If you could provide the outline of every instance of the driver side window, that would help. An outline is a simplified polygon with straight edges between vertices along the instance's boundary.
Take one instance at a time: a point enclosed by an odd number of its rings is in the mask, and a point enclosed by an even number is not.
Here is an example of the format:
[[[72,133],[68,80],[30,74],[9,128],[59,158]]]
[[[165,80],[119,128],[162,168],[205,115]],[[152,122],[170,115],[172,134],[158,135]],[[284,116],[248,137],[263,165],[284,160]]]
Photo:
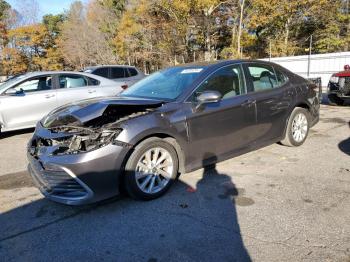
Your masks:
[[[244,94],[244,87],[241,67],[238,65],[234,65],[232,66],[227,66],[222,68],[218,70],[206,79],[196,90],[194,99],[203,92],[208,91],[218,91],[221,95],[223,100],[239,95]]]
[[[23,90],[25,93],[32,92],[40,91],[51,90],[52,88],[52,77],[50,76],[43,76],[41,77],[33,78],[26,81],[14,87],[15,90],[19,92]]]

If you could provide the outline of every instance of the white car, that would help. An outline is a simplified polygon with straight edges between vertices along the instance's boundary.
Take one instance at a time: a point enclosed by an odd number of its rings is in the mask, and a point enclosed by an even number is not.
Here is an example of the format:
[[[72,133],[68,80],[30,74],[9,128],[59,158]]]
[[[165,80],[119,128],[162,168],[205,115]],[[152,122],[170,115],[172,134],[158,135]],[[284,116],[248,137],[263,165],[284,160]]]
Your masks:
[[[114,96],[118,94],[123,90],[120,84],[108,79],[99,76],[81,72],[56,71],[52,72],[34,72],[16,76],[4,83],[0,84],[0,131],[2,132],[34,127],[39,120],[52,110],[60,106],[73,102],[85,99],[106,96]]]
[[[84,72],[93,74],[101,76],[115,81],[121,84],[121,86],[122,86],[124,90],[145,77],[145,75],[142,71],[137,68],[133,66],[123,65],[104,65],[102,66],[94,66],[88,67],[84,69]]]

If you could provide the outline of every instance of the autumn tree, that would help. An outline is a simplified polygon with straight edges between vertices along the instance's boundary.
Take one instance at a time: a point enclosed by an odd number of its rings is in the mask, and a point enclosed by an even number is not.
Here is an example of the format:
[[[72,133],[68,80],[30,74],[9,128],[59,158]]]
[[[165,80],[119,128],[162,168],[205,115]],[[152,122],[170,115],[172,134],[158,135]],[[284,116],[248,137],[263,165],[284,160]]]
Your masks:
[[[82,2],[78,1],[74,2],[71,6],[62,25],[62,29],[59,41],[59,45],[65,60],[70,66],[76,69],[81,69],[89,65],[117,63],[118,57],[113,49],[112,42],[115,32],[111,32],[112,25],[108,21],[115,21],[118,17],[112,15],[115,13],[102,4],[106,1],[102,1],[91,0],[87,6],[84,6]],[[109,1],[109,3],[113,3],[113,1]]]

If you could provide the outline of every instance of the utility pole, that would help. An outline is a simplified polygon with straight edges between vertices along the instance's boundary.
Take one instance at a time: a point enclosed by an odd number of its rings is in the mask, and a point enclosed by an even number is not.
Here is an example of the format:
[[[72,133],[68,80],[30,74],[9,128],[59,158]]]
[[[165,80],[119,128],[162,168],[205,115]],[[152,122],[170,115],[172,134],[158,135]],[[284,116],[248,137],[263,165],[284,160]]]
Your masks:
[[[310,75],[310,66],[311,62],[312,46],[313,37],[311,34],[310,38],[309,51],[308,60],[308,64],[307,77],[311,76]]]

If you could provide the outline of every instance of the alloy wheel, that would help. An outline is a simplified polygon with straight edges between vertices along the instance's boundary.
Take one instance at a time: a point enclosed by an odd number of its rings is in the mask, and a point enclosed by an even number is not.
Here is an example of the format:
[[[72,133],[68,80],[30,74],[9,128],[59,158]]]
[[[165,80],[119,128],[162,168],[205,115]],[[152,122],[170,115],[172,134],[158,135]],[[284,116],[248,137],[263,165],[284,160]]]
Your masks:
[[[299,143],[303,141],[305,138],[307,134],[308,128],[308,121],[306,116],[302,113],[298,113],[294,118],[292,124],[292,135],[294,140]]]
[[[169,182],[172,176],[173,171],[174,167],[174,162],[172,158],[170,153],[165,149],[160,147],[156,147],[150,149],[143,154],[138,161],[136,166],[135,175],[136,182],[139,189],[145,193],[150,194],[154,194],[162,190]]]

